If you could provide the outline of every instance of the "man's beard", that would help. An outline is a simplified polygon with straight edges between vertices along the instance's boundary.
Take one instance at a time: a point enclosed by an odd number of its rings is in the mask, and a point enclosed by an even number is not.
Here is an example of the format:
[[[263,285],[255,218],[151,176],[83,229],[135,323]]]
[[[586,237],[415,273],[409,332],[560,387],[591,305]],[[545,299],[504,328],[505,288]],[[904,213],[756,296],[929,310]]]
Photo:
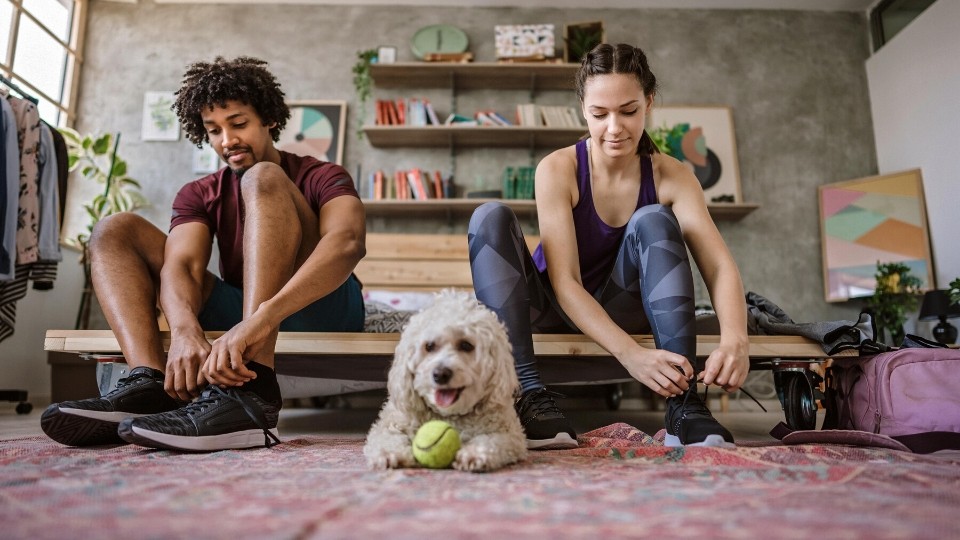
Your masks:
[[[231,169],[235,176],[239,179],[240,179],[249,168],[250,167],[243,167],[235,168],[231,167]]]

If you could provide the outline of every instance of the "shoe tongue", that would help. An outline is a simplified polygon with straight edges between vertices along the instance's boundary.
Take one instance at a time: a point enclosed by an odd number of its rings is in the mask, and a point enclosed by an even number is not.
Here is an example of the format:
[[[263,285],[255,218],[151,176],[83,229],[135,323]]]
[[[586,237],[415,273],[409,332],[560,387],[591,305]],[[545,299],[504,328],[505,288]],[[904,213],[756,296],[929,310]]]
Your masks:
[[[458,399],[460,390],[458,389],[437,389],[435,392],[435,403],[440,407],[447,407],[453,404]]]

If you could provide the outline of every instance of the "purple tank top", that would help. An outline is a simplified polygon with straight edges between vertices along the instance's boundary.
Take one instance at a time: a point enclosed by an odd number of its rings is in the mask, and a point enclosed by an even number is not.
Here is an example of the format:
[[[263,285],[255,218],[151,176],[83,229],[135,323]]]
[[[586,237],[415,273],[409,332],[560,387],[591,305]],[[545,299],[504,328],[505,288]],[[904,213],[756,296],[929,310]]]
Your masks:
[[[579,202],[573,209],[573,217],[576,234],[581,277],[585,289],[592,294],[605,283],[612,270],[627,226],[612,227],[604,223],[596,211],[592,194],[587,140],[581,140],[576,145]],[[653,176],[651,156],[641,156],[641,182],[636,209],[658,202]],[[536,267],[542,274],[546,269],[546,264],[542,249],[542,245],[538,245],[533,255]]]

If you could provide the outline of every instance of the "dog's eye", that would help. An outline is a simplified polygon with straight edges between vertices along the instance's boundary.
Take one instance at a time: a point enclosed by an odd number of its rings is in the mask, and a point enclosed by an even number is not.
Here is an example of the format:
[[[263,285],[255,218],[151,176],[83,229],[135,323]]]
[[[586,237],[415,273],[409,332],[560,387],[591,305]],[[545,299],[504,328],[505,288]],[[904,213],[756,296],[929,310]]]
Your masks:
[[[458,349],[461,351],[466,352],[470,352],[474,350],[474,345],[468,341],[463,340],[458,343]]]
[[[435,342],[431,341],[424,343],[424,350],[429,353],[429,352],[433,352],[436,348],[436,346]]]

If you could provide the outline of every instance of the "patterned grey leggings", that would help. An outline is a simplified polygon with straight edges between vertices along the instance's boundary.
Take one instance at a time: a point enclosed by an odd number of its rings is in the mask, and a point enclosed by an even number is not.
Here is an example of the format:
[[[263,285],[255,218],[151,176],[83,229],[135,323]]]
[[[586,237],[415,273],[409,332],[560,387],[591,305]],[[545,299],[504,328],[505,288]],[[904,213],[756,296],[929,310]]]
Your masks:
[[[593,295],[615,323],[630,334],[651,332],[657,347],[685,356],[697,372],[702,368],[695,363],[696,340],[693,284],[690,264],[678,222],[670,208],[657,204],[641,207],[629,220],[616,262],[606,284]],[[533,353],[532,333],[580,333],[557,302],[546,273],[538,272],[513,211],[503,203],[491,202],[481,206],[473,213],[468,230],[469,253],[474,286],[478,300],[495,312],[507,329],[513,349],[516,370],[524,393],[543,386]]]

